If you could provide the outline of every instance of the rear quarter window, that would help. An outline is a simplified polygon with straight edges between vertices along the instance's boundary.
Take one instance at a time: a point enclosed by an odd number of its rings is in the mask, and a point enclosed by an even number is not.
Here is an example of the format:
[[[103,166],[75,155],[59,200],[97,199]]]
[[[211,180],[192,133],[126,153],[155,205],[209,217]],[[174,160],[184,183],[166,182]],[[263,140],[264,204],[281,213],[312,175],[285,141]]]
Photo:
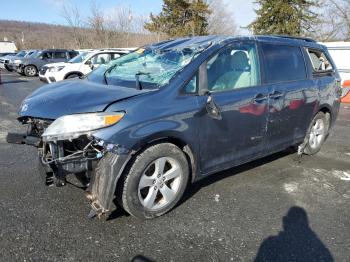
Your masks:
[[[54,52],[54,58],[57,59],[66,59],[66,52]]]
[[[262,48],[264,58],[265,72],[265,78],[268,83],[274,83],[290,81],[294,81],[306,79],[307,76],[304,58],[301,49],[297,46],[279,45],[263,43]]]
[[[333,69],[333,67],[330,61],[324,51],[317,49],[307,49],[309,56],[313,69],[313,73],[315,74],[319,73],[328,72]]]

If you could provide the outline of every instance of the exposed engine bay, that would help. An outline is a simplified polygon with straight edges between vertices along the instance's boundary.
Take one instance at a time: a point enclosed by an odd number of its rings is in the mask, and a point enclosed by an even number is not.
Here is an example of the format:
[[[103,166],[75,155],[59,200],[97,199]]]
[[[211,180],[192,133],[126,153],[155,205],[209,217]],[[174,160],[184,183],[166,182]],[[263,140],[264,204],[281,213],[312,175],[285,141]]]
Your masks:
[[[22,144],[32,145],[38,148],[39,167],[45,175],[45,181],[46,185],[50,186],[54,185],[58,187],[64,186],[67,183],[66,176],[74,174],[82,184],[87,193],[87,197],[91,202],[92,210],[88,216],[92,217],[96,216],[100,217],[104,213],[108,212],[114,195],[115,185],[117,178],[112,172],[107,179],[111,179],[114,184],[108,184],[106,180],[107,176],[99,171],[99,175],[96,175],[95,169],[98,162],[107,152],[117,153],[115,145],[106,144],[102,141],[98,141],[95,137],[88,135],[82,135],[77,138],[67,140],[51,141],[43,141],[42,136],[48,126],[53,122],[52,120],[29,118],[18,119],[27,126],[27,132],[23,134],[8,133],[7,140],[8,143]],[[106,196],[106,189],[108,193]]]

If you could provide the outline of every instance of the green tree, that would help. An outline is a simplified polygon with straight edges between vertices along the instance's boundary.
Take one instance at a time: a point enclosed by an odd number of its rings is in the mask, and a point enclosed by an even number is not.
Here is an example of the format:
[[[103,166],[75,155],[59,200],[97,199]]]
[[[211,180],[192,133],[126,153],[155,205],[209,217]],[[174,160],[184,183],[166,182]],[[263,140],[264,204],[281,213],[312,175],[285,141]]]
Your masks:
[[[171,37],[175,37],[193,35],[204,35],[208,34],[207,28],[208,24],[207,18],[210,13],[208,4],[202,0],[164,0],[161,13],[159,15],[155,15],[151,14],[150,19],[151,21],[145,24],[145,28],[151,32],[160,33],[164,33]]]
[[[255,3],[259,5],[259,9],[255,10],[257,17],[248,27],[256,34],[271,34],[292,35],[296,36],[311,35],[313,30],[314,25],[318,22],[317,14],[312,10],[320,5],[317,0],[257,0]]]

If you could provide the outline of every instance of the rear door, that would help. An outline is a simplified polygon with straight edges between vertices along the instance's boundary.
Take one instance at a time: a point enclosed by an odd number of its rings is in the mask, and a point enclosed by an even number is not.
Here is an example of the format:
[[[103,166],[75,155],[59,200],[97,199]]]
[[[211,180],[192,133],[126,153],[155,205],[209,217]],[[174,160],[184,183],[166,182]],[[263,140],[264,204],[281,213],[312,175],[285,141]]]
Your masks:
[[[266,150],[273,151],[281,150],[293,144],[300,142],[304,137],[313,114],[313,110],[317,102],[317,97],[318,91],[314,83],[307,73],[304,53],[302,47],[295,45],[289,45],[277,43],[262,43],[260,44],[264,59],[264,82],[269,90],[269,112],[266,145]]]
[[[260,69],[257,48],[255,42],[251,41],[237,42],[224,48],[208,60],[205,65],[205,72],[207,76],[207,81],[200,81],[200,90],[207,89],[209,94],[204,94],[199,97],[199,104],[203,109],[203,113],[199,117],[200,162],[202,172],[207,173],[212,172],[244,162],[250,159],[255,158],[263,151],[262,147],[266,133],[266,128],[268,112],[268,89],[260,84]],[[202,70],[200,70],[200,78],[202,78]]]

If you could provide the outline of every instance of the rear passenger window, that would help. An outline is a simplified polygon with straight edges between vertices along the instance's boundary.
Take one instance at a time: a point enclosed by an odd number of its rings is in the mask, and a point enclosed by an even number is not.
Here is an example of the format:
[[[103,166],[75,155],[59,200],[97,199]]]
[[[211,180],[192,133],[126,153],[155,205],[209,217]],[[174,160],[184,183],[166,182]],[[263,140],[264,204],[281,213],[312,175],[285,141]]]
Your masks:
[[[66,59],[66,52],[55,52],[54,54],[54,58],[57,59]]]
[[[324,52],[320,50],[310,49],[308,49],[308,53],[312,64],[313,70],[315,73],[328,71],[333,69],[332,65],[331,64],[327,58]]]
[[[304,60],[302,52],[300,48],[295,46],[280,45],[276,45],[263,43],[262,48],[264,56],[265,67],[265,71],[266,79],[268,83],[275,83],[280,82],[301,80],[306,79],[306,69]]]

